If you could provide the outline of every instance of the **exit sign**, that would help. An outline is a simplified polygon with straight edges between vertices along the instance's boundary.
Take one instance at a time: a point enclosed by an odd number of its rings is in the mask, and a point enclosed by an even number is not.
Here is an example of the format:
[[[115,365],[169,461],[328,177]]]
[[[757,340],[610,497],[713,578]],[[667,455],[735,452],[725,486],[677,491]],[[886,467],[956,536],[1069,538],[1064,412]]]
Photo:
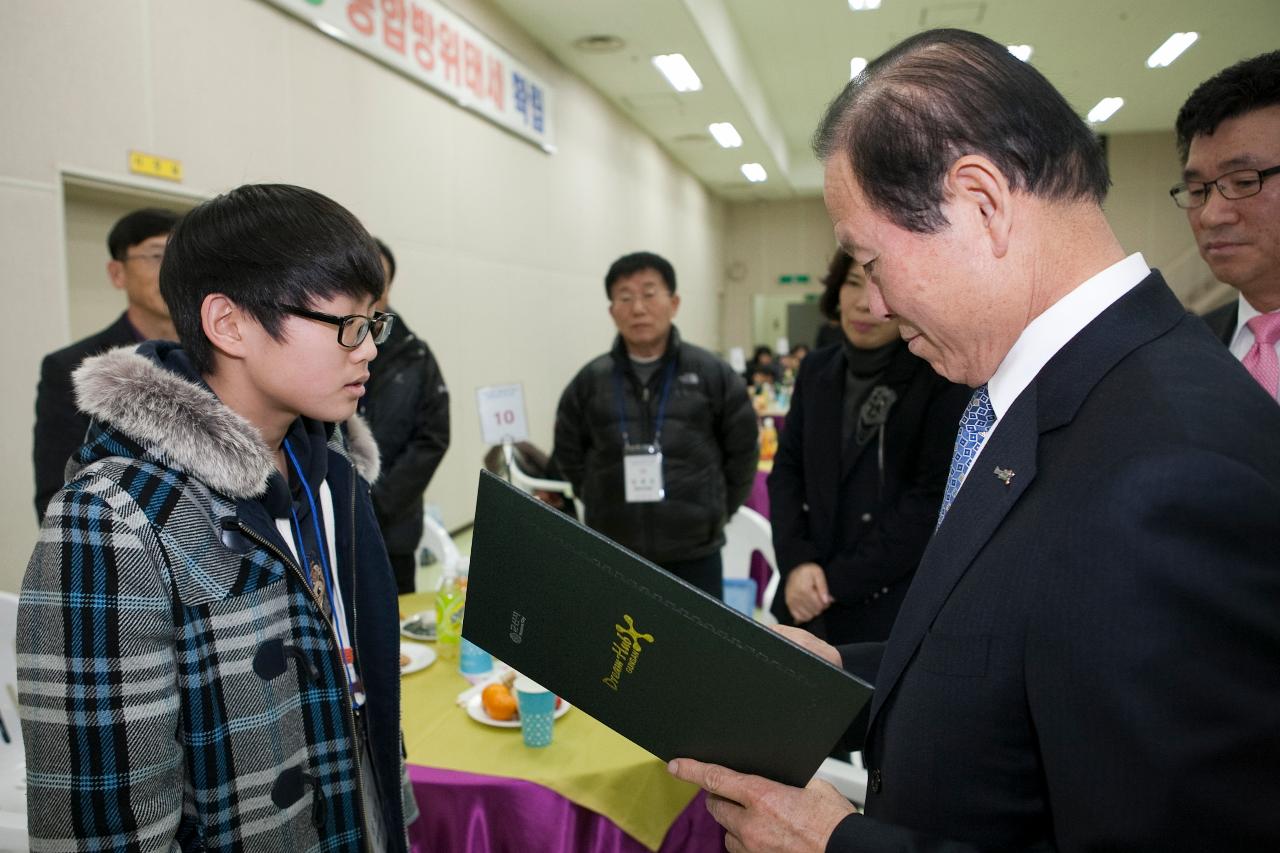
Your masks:
[[[175,159],[165,158],[137,151],[129,151],[129,169],[132,173],[154,177],[181,183],[183,175],[181,162]]]

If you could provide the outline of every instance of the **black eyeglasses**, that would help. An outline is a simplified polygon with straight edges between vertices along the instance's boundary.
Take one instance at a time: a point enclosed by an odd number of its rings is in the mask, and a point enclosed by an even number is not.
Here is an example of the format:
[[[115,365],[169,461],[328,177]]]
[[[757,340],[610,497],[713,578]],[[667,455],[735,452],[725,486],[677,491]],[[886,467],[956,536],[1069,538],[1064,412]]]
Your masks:
[[[375,313],[372,317],[355,314],[340,317],[293,306],[280,306],[282,310],[294,315],[338,326],[338,343],[345,348],[354,349],[360,346],[371,332],[375,344],[382,344],[389,336],[396,316],[388,313]]]
[[[1195,209],[1207,203],[1210,185],[1216,187],[1223,198],[1231,200],[1243,199],[1261,193],[1264,178],[1280,172],[1280,164],[1263,170],[1247,169],[1233,171],[1206,182],[1193,181],[1176,185],[1168,192],[1178,207],[1184,209]]]

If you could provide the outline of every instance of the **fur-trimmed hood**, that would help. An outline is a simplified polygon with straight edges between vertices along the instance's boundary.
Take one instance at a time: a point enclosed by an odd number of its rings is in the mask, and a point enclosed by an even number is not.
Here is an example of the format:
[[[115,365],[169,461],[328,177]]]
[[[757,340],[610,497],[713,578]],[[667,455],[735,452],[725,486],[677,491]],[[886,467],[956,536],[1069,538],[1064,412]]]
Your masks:
[[[148,457],[188,473],[214,490],[234,499],[249,499],[261,496],[274,469],[273,454],[254,425],[222,403],[205,384],[179,371],[186,358],[181,358],[172,370],[166,357],[181,353],[175,345],[145,344],[141,347],[125,346],[85,360],[72,376],[78,409],[137,443]],[[354,416],[339,429],[334,429],[329,445],[350,458],[358,473],[371,483],[377,479],[380,467],[378,450],[370,430],[359,416]]]

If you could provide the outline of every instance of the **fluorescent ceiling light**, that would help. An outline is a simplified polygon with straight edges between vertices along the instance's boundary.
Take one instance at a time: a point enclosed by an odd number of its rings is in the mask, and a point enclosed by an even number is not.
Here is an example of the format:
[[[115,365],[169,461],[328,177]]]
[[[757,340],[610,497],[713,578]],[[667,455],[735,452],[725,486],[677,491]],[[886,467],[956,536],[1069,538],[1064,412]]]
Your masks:
[[[1147,68],[1159,68],[1168,66],[1198,39],[1198,32],[1177,32],[1172,35],[1154,52],[1146,60]]]
[[[853,57],[850,62],[850,79],[851,79],[859,75],[868,66],[868,60],[862,57]]]
[[[702,85],[699,77],[682,54],[675,54],[652,56],[652,62],[678,92],[700,91]]]
[[[728,122],[710,123],[708,130],[722,148],[736,148],[741,146],[743,141],[740,135],[734,126]]]
[[[1089,122],[1097,124],[1104,122],[1108,119],[1124,105],[1124,99],[1120,97],[1108,97],[1103,99],[1089,111],[1087,117]]]
[[[741,166],[741,170],[744,176],[750,181],[754,183],[759,182],[764,182],[767,178],[767,174],[763,166],[758,163],[746,163]]]
[[[881,4],[881,0],[849,0],[849,7],[851,11],[857,11],[874,10],[879,8]]]
[[[1007,45],[1008,52],[1023,62],[1028,62],[1033,52],[1032,46],[1024,44]]]

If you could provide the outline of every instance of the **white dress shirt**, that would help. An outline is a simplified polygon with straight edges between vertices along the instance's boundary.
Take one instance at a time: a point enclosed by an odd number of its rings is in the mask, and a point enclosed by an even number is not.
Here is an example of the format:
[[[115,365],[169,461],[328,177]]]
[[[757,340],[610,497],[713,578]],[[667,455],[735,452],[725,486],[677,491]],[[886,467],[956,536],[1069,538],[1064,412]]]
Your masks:
[[[1263,314],[1255,308],[1242,295],[1238,298],[1237,319],[1236,328],[1229,347],[1230,351],[1238,360],[1242,360],[1252,348],[1255,342],[1255,337],[1252,331],[1245,325],[1254,317]],[[1274,344],[1279,358],[1280,356],[1280,340]],[[1280,392],[1276,397],[1280,401]]]
[[[987,383],[994,419],[992,427],[983,436],[978,453],[997,428],[1002,416],[1056,353],[1099,315],[1149,275],[1150,269],[1141,253],[1134,253],[1109,267],[1079,285],[1028,324]]]

